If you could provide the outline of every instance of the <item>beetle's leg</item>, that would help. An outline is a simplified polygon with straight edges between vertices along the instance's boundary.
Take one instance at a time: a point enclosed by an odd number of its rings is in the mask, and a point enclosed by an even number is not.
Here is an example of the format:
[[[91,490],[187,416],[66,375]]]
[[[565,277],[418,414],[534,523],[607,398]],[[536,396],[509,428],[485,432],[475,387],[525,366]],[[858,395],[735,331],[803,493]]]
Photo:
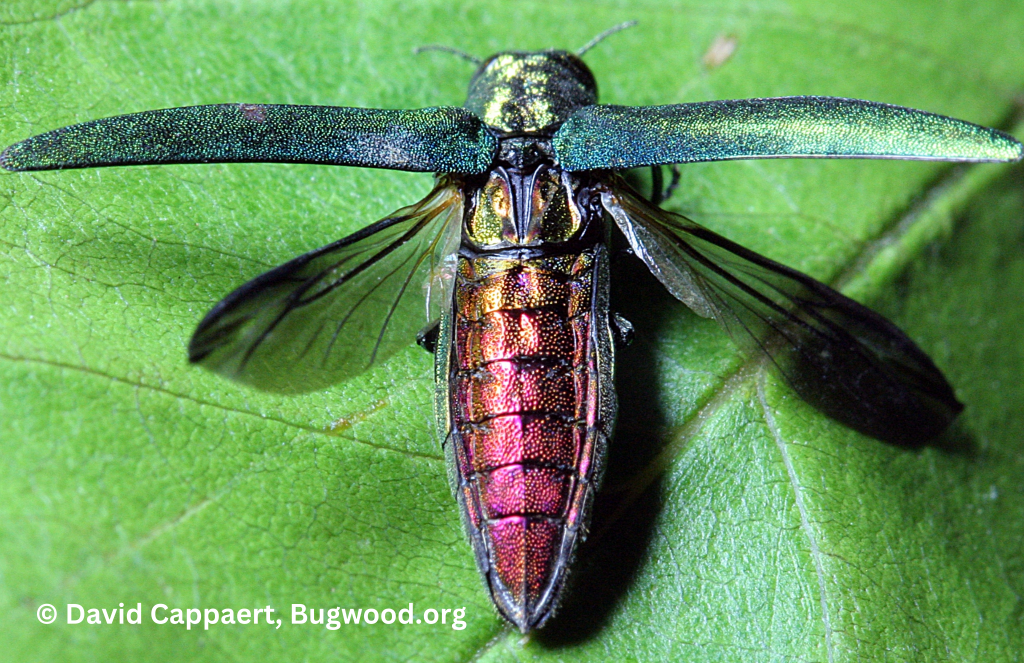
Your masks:
[[[655,206],[659,206],[663,198],[663,191],[664,185],[662,169],[661,165],[653,165],[651,168],[651,177],[652,179],[650,201]]]
[[[416,336],[416,342],[421,347],[432,354],[436,352],[440,328],[440,320],[430,323],[419,331]]]
[[[619,265],[620,265],[622,260],[636,256],[635,252],[631,247],[627,246],[622,248],[612,251],[611,256],[611,264],[614,269]]]
[[[650,199],[653,205],[657,206],[669,198],[673,194],[679,183],[681,175],[677,164],[672,164],[670,168],[672,175],[670,182],[666,188],[664,185],[664,179],[661,165],[656,165],[651,167],[652,175],[652,189]]]
[[[670,183],[665,189],[660,199],[664,201],[671,197],[678,186],[680,182],[681,175],[678,164],[672,164],[670,168],[672,175]]]
[[[629,346],[633,341],[635,337],[635,330],[633,324],[617,312],[612,312],[610,319],[612,335],[616,347],[620,349]]]

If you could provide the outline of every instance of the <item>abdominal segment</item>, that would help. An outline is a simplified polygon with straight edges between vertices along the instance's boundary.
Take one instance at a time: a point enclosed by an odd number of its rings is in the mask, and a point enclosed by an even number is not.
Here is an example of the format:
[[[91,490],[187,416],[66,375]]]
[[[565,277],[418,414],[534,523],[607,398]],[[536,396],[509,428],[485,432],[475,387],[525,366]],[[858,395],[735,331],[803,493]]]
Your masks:
[[[614,397],[611,390],[607,311],[607,274],[604,247],[593,247],[582,253],[524,260],[492,257],[459,258],[449,335],[446,451],[454,468],[453,483],[482,572],[498,608],[524,631],[540,626],[553,610],[573,549],[585,530],[588,509],[614,412]]]

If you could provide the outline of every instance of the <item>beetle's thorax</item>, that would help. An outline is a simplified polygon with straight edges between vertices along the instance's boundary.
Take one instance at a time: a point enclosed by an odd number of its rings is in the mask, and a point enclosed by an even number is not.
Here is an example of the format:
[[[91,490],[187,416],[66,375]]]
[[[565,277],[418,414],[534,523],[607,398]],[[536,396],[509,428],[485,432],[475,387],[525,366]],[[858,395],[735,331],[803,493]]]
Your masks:
[[[575,235],[581,226],[581,218],[576,206],[572,204],[572,183],[567,173],[541,165],[531,172],[499,167],[493,169],[477,192],[465,221],[465,238],[477,248],[484,250],[536,246],[542,243],[565,242]]]
[[[574,112],[582,107],[595,104],[597,100],[597,87],[592,73],[579,57],[566,51],[551,50],[538,52],[505,52],[494,55],[483,63],[471,81],[465,106],[479,117],[490,127],[506,135],[539,134],[553,131]]]
[[[466,204],[463,232],[463,251],[468,255],[512,250],[517,251],[540,252],[551,255],[574,251],[606,239],[601,221],[602,213],[597,207],[598,197],[592,193],[592,177],[563,171],[546,158],[520,166],[500,161],[486,174],[465,185]]]

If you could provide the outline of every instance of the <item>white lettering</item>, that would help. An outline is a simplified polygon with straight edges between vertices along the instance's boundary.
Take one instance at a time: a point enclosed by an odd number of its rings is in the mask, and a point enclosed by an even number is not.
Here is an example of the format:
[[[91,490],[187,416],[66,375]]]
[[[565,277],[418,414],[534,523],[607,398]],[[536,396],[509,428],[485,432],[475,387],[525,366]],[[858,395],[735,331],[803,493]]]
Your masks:
[[[403,624],[412,624],[414,617],[414,612],[413,603],[409,603],[408,608],[404,608],[399,611],[398,616],[399,622]]]
[[[67,624],[76,624],[80,623],[84,620],[85,614],[83,606],[76,604],[67,604]],[[77,608],[78,614],[77,618],[72,617],[72,610]]]
[[[306,607],[304,604],[292,604],[292,613],[291,624],[303,624],[307,622]]]
[[[158,624],[163,624],[167,622],[166,616],[161,619],[157,618],[157,610],[167,610],[168,606],[164,604],[155,604],[151,610],[151,621]]]
[[[129,624],[141,624],[141,603],[137,603],[136,607],[128,610],[127,615],[127,619]]]

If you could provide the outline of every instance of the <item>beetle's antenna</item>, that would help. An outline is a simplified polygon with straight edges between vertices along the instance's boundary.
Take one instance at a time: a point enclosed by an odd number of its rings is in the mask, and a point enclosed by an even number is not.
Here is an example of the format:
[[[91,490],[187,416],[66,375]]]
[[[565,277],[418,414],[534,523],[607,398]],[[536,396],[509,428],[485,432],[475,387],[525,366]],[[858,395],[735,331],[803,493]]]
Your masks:
[[[637,20],[631,20],[612,27],[602,32],[595,37],[582,47],[576,53],[577,57],[582,57],[584,53],[590,50],[608,37],[616,33],[637,25]]]
[[[450,53],[477,65],[482,64],[482,60],[477,57],[460,50],[447,46],[434,44],[416,47],[412,50],[414,54],[419,54],[428,51],[438,51]]]

